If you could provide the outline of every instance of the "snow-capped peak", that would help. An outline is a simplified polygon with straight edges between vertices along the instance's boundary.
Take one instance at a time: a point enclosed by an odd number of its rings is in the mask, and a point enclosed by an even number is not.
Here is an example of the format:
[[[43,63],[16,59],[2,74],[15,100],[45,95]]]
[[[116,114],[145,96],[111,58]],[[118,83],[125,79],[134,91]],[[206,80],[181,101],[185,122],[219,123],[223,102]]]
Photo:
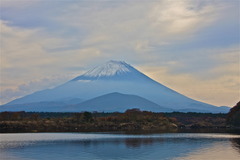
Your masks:
[[[104,64],[93,69],[89,71],[84,74],[83,75],[83,76],[90,77],[98,77],[113,76],[118,74],[118,75],[123,73],[130,72],[130,64],[129,66],[126,62],[122,61],[115,61],[111,60]]]
[[[115,61],[111,60],[102,65],[90,70],[84,74],[75,78],[72,80],[70,81],[82,81],[86,82],[86,79],[89,83],[89,81],[100,80],[122,80],[133,81],[131,80],[138,81],[151,80],[151,79],[134,68],[130,65],[123,61]]]

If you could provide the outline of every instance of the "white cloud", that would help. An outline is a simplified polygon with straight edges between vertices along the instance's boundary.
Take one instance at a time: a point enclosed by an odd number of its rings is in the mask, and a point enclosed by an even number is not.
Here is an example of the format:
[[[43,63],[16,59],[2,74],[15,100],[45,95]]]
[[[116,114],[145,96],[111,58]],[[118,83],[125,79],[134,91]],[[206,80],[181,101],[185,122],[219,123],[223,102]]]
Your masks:
[[[214,12],[215,14],[216,8],[211,3],[207,4],[201,8],[198,7],[199,3],[199,1],[189,1],[185,0],[181,1],[176,1],[169,0],[165,1],[161,1],[161,3],[155,4],[151,13],[151,17],[155,22],[155,26],[169,34],[185,34],[194,31],[198,30],[198,29],[208,25],[216,18]]]
[[[27,90],[24,91],[17,89],[20,86],[27,84],[31,85],[31,81],[37,82],[41,79],[43,79],[52,75],[60,74],[63,76],[67,74],[71,75],[74,74],[71,70],[66,73],[60,73],[64,70],[69,67],[82,67],[89,60],[94,57],[96,58],[101,56],[101,52],[97,49],[93,48],[84,48],[69,50],[59,50],[58,52],[54,52],[48,51],[53,48],[66,47],[69,43],[69,41],[62,38],[57,38],[49,36],[40,29],[27,29],[16,27],[10,26],[10,23],[4,21],[0,21],[1,29],[0,33],[2,38],[0,39],[1,45],[1,58],[0,62],[1,80],[0,79],[1,87],[1,97],[6,97],[2,94],[8,93],[8,96],[16,90],[16,95],[25,94]],[[34,92],[34,85],[28,88],[32,88]],[[80,75],[81,70],[77,71]],[[40,81],[38,85],[39,87]]]
[[[65,6],[62,16],[54,18],[60,23],[65,24],[76,29],[81,36],[83,30],[85,33],[84,38],[80,38],[79,43],[81,47],[93,47],[101,51],[102,55],[111,59],[123,59],[127,56],[129,61],[136,61],[143,62],[155,60],[156,61],[162,61],[169,59],[167,53],[161,50],[167,47],[173,47],[181,43],[191,41],[196,35],[200,31],[213,24],[217,20],[219,19],[222,8],[222,4],[214,3],[211,1],[207,1],[202,4],[201,1],[180,1],[167,0],[163,1],[141,1],[141,3],[136,3],[136,1],[123,1],[123,3],[109,2],[110,1],[99,3],[87,3],[89,7],[83,7],[82,2]],[[78,34],[76,31],[76,39],[79,39]]]
[[[23,83],[15,88],[11,88],[3,89],[1,88],[0,104],[3,104],[15,99],[26,95],[40,90],[54,87],[54,86],[64,83],[73,77],[72,75],[64,76],[62,75],[58,76],[54,75],[56,76],[51,76],[40,79],[33,81],[28,81],[25,83]]]

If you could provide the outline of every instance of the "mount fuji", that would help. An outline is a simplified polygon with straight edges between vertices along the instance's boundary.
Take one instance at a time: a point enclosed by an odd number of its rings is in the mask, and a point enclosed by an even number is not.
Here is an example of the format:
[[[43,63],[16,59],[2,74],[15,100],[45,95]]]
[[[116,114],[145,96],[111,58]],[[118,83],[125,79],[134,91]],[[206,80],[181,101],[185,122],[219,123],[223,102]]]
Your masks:
[[[224,113],[229,111],[229,107],[218,107],[191,99],[155,81],[125,62],[121,61],[110,61],[89,71],[57,87],[40,91],[34,93],[12,101],[0,107],[0,111],[20,111],[53,112],[69,112],[92,111],[97,111],[112,112],[117,111],[122,112],[127,109],[136,108],[143,110],[158,112],[170,112],[174,111],[191,112],[199,112]]]

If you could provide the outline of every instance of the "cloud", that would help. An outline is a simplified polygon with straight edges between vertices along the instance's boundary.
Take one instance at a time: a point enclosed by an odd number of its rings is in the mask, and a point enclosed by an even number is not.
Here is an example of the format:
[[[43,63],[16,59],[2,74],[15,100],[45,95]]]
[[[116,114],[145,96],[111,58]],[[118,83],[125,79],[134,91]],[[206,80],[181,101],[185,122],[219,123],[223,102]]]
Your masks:
[[[49,36],[40,29],[26,29],[13,26],[10,26],[10,23],[5,21],[0,21],[1,29],[0,33],[1,35],[1,62],[0,66],[1,74],[1,89],[5,89],[9,88],[14,89],[19,85],[24,84],[30,81],[36,81],[42,78],[58,74],[62,70],[69,67],[79,67],[84,66],[82,62],[86,62],[93,57],[100,57],[100,51],[94,48],[77,48],[64,50],[60,50],[56,52],[51,50],[61,47],[67,47],[71,41],[65,40],[64,38],[60,38]],[[70,71],[66,74],[72,74]],[[81,70],[78,72],[81,73]]]
[[[72,79],[72,75],[65,76],[61,75],[62,76],[58,76],[54,75],[56,76],[51,76],[40,79],[33,81],[29,81],[18,86],[16,87],[18,88],[13,88],[1,89],[1,95],[0,104],[4,104],[10,101],[15,99],[40,90],[48,88],[52,88],[53,87],[57,85],[55,84],[60,84],[64,83],[70,79],[71,77]]]
[[[33,5],[40,1],[41,0],[1,0],[0,2],[0,6],[6,8],[25,8]]]
[[[198,30],[198,29],[208,25],[216,18],[215,15],[216,8],[210,3],[211,4],[206,4],[199,7],[199,1],[188,1],[184,0],[186,1],[162,1],[162,2],[155,5],[154,5],[153,9],[151,13],[151,17],[155,23],[154,24],[156,27],[168,33],[169,34],[185,34],[194,31]],[[208,17],[206,19],[206,16],[210,16]]]
[[[47,65],[53,61],[53,57],[48,54],[43,50],[44,40],[41,40],[41,37],[38,37],[38,32],[41,32],[37,29],[31,30],[27,29],[23,29],[9,26],[8,22],[1,21],[1,72],[2,78],[0,79],[4,82],[15,81],[13,80],[21,75],[22,80],[19,81],[25,81],[29,80],[29,77],[39,76],[40,71],[39,67]],[[9,85],[5,87],[10,87]],[[18,82],[15,83],[19,84]]]
[[[116,4],[113,2],[97,3],[91,7],[82,8],[82,3],[70,5],[66,7],[63,16],[56,18],[60,22],[71,26],[77,28],[84,30],[88,33],[81,44],[84,45],[93,45],[100,48],[113,51],[119,49],[119,48],[128,50],[129,49],[138,48],[139,43],[147,43],[150,45],[166,44],[175,40],[184,39],[200,29],[209,25],[216,19],[216,8],[211,4],[205,4],[200,9],[195,1],[153,1],[149,2],[145,1],[141,1],[141,3],[123,1],[125,3]],[[106,49],[106,44],[112,44],[108,45]],[[137,52],[140,50],[135,50],[133,51]]]

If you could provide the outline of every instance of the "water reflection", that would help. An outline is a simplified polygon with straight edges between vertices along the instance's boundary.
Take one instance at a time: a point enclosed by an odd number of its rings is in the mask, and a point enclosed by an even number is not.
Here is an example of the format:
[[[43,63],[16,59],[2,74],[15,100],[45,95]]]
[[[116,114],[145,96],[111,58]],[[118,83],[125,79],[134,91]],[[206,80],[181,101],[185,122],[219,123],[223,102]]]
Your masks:
[[[100,145],[104,145],[109,144],[116,146],[120,145],[124,145],[127,148],[139,148],[147,146],[152,145],[155,143],[158,143],[164,140],[157,138],[125,138],[123,139],[110,139],[92,140],[76,141],[68,142],[70,143],[74,143],[79,145],[83,145],[85,147],[89,147],[93,146],[96,147]]]
[[[142,146],[151,145],[155,142],[157,142],[153,140],[155,139],[150,138],[146,139],[130,138],[131,139],[126,139],[125,142],[126,147],[131,148],[138,148]]]
[[[163,141],[162,139],[154,138],[126,138],[122,139],[109,139],[93,140],[75,141],[71,141],[67,143],[73,143],[79,145],[81,145],[85,147],[89,147],[93,146],[95,147],[108,144],[115,145],[113,146],[123,145],[127,148],[140,148],[145,146],[152,145],[155,143],[160,143],[158,142]]]
[[[240,154],[240,138],[233,138],[232,140],[231,138],[232,145],[234,149],[236,149]]]
[[[150,160],[162,159],[160,160],[179,159],[209,159],[210,156],[212,160],[222,158],[231,157],[232,160],[240,158],[240,138],[236,136],[220,134],[160,134],[147,136],[130,136],[114,135],[88,134],[68,134],[60,135],[55,133],[48,135],[56,138],[53,140],[46,140],[46,134],[38,134],[37,137],[42,136],[44,140],[37,139],[35,134],[26,136],[24,141],[20,140],[25,137],[22,135],[14,135],[22,137],[20,139],[15,137],[15,142],[12,135],[5,135],[5,141],[0,138],[0,145],[1,159],[5,160],[14,158],[23,160],[32,159],[37,160],[44,159],[59,160],[64,159],[73,160],[77,159],[94,160],[110,160],[114,159],[123,160],[132,160],[136,159],[143,160],[147,159]],[[80,137],[82,138],[75,138]]]

